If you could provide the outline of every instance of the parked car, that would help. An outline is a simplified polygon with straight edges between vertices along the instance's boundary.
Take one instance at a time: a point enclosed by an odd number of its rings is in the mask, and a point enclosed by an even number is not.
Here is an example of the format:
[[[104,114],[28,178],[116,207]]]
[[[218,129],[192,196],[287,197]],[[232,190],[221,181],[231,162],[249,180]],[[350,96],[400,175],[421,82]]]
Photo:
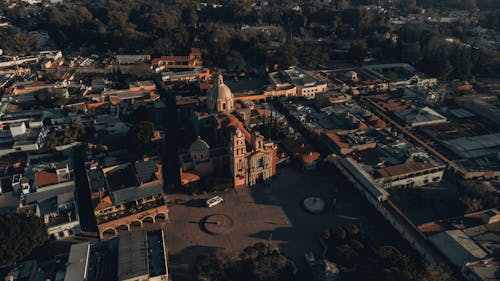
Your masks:
[[[222,197],[218,196],[216,196],[212,198],[206,200],[206,206],[209,208],[216,206],[224,201]]]

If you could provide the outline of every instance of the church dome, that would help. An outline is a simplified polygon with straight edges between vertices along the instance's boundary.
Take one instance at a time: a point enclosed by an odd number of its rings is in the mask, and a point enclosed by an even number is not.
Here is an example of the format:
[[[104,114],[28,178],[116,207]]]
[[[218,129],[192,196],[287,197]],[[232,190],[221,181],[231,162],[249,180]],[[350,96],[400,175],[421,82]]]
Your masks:
[[[198,138],[190,145],[189,150],[191,153],[196,152],[201,152],[208,151],[210,147],[209,146],[207,143],[198,136]]]
[[[345,74],[345,78],[350,80],[353,81],[357,81],[358,79],[358,74],[354,71],[349,71]]]
[[[217,78],[216,85],[210,90],[209,95],[209,99],[214,100],[228,100],[233,98],[233,96],[232,92],[226,84],[224,84],[222,75],[220,73]]]

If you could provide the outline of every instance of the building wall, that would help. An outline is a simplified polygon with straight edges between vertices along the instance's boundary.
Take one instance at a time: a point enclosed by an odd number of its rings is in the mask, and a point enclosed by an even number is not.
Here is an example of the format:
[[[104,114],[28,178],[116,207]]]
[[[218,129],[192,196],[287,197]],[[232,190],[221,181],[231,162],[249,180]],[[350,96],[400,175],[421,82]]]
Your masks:
[[[445,261],[443,256],[438,253],[436,249],[432,246],[415,225],[404,216],[390,200],[379,201],[371,195],[363,185],[350,175],[339,162],[335,160],[334,164],[353,185],[376,209],[394,228],[397,231],[401,234],[403,238],[407,240],[414,249],[428,262],[435,265],[441,265]]]
[[[162,274],[164,275],[160,275],[152,277],[149,278],[149,281],[167,281],[168,279],[168,274]]]
[[[253,155],[248,158],[248,185],[252,186],[252,185],[256,184],[259,180],[268,180],[272,175],[272,158],[270,153],[262,152]]]
[[[47,229],[50,237],[56,239],[62,239],[64,238],[73,236],[77,234],[81,233],[81,229],[79,220],[74,220],[74,221],[54,226]],[[72,234],[69,233],[70,229],[72,233]]]
[[[119,231],[115,228],[122,226],[127,226],[131,231],[131,223],[139,223],[142,228],[144,219],[149,218],[153,218],[153,223],[156,224],[155,216],[161,214],[165,215],[165,219],[168,220],[168,210],[166,205],[160,205],[160,206],[141,212],[135,213],[135,214],[119,218],[115,220],[108,221],[103,223],[97,223],[98,232],[100,239],[105,238],[104,233],[107,230],[115,230],[117,235]]]
[[[269,91],[265,92],[265,95],[272,97],[292,97],[297,96],[298,91],[296,87],[290,87],[292,88],[284,89],[276,89]]]
[[[143,274],[145,275],[134,276],[130,278],[125,279],[118,277],[118,281],[146,281],[150,280],[149,278],[149,274]]]
[[[320,85],[309,87],[297,87],[297,96],[306,98],[307,99],[314,99],[317,93],[321,93],[326,92],[327,86],[326,84],[320,84]]]
[[[432,169],[424,171],[415,171],[415,173],[409,174],[401,178],[394,177],[390,178],[384,178],[378,181],[383,185],[384,188],[399,187],[416,187],[428,185],[428,184],[441,182],[444,174],[445,167],[440,167],[438,170]]]

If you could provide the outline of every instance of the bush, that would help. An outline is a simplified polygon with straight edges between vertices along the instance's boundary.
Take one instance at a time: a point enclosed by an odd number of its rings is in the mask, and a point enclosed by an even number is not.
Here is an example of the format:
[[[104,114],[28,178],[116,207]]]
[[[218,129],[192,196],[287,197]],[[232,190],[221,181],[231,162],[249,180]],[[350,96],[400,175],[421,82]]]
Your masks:
[[[353,248],[346,244],[335,247],[333,254],[334,260],[334,261],[344,265],[350,265],[348,266],[354,265],[355,260],[357,259],[359,255],[358,254]]]
[[[347,237],[353,237],[357,235],[358,235],[359,231],[358,227],[356,225],[350,224],[348,224],[343,227],[346,233]]]
[[[329,240],[333,240],[333,243],[335,243],[339,244],[345,240],[347,235],[346,231],[341,227],[337,226],[334,226],[330,231],[331,235],[331,239]]]

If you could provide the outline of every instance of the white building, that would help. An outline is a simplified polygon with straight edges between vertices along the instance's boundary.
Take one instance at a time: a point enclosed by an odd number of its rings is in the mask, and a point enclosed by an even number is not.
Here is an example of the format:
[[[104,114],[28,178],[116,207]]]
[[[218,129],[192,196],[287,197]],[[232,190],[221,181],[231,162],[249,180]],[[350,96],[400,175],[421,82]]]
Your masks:
[[[302,69],[298,67],[294,66],[285,71],[297,89],[297,96],[302,97],[308,99],[314,99],[317,93],[322,93],[326,92],[327,88],[327,84],[317,79]]]
[[[376,180],[383,188],[402,187],[409,187],[424,186],[433,183],[441,182],[446,166],[441,164],[428,161],[417,162],[410,159],[404,163],[377,169],[376,172],[380,177]]]

